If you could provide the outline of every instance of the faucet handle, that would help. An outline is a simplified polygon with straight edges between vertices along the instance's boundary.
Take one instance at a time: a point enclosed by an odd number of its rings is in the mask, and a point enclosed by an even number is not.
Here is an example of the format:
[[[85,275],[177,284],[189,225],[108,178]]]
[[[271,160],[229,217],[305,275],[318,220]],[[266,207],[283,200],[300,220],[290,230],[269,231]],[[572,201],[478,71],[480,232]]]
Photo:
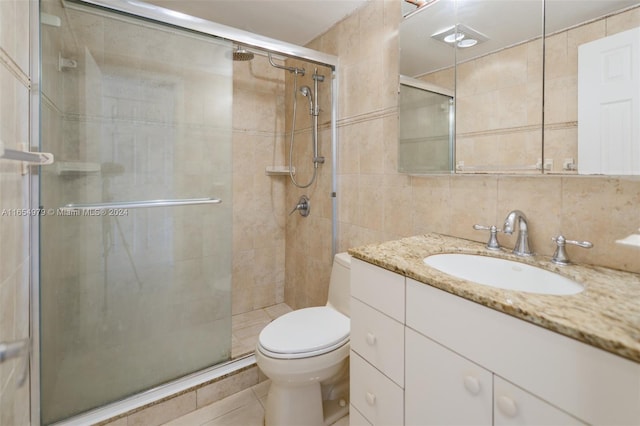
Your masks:
[[[555,237],[550,238],[557,244],[556,250],[551,260],[554,263],[561,265],[566,265],[570,263],[565,247],[566,243],[567,244],[575,245],[584,248],[593,248],[593,243],[586,241],[567,240],[563,235],[559,235]]]
[[[497,239],[497,233],[501,231],[495,225],[489,226],[474,224],[472,229],[479,230],[486,230],[490,231],[490,236],[488,241],[485,248],[492,250],[500,250],[500,245]]]

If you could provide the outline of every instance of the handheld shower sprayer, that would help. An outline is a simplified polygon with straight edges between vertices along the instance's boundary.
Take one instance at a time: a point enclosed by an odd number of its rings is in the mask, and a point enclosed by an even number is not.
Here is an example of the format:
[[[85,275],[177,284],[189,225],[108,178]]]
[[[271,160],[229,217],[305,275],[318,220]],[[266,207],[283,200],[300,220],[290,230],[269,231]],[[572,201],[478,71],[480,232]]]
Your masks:
[[[303,86],[299,89],[301,94],[309,99],[309,106],[310,115],[315,115],[313,99],[313,94],[309,86]]]
[[[313,175],[310,181],[305,184],[298,183],[294,177],[293,172],[293,145],[295,132],[296,114],[296,110],[298,90],[296,84],[296,79],[299,74],[304,76],[304,69],[299,70],[295,68],[294,76],[293,97],[292,129],[290,134],[289,155],[289,173],[292,183],[299,188],[306,188],[310,186],[316,181],[318,166],[325,162],[325,158],[319,155],[318,140],[318,119],[320,109],[318,103],[318,81],[324,81],[324,76],[318,74],[318,69],[316,68],[312,77],[314,82],[313,90],[308,86],[301,86],[298,92],[309,99],[309,112],[313,121],[311,136],[313,148]],[[294,68],[285,68],[289,70],[294,70]],[[271,63],[277,67],[281,67]]]

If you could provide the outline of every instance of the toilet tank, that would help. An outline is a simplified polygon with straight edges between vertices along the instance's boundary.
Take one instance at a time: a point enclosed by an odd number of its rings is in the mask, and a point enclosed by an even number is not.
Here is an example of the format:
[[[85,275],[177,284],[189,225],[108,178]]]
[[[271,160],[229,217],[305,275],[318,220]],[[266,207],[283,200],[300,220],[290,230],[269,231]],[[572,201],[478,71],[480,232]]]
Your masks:
[[[350,276],[351,258],[349,254],[345,252],[343,253],[335,254],[332,268],[329,289],[327,305],[332,307],[350,318]]]

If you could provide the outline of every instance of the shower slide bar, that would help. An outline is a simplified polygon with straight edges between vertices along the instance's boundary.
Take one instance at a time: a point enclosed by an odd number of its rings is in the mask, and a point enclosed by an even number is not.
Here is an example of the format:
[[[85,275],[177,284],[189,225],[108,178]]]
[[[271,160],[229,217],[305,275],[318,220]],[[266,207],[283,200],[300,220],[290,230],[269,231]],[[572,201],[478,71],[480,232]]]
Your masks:
[[[220,204],[223,200],[215,198],[191,198],[189,199],[157,200],[134,201],[128,202],[118,202],[96,203],[80,204],[70,203],[60,208],[60,210],[68,212],[77,212],[90,210],[94,211],[96,210],[100,211],[114,209],[129,209],[157,207],[183,206],[190,205],[213,204]]]

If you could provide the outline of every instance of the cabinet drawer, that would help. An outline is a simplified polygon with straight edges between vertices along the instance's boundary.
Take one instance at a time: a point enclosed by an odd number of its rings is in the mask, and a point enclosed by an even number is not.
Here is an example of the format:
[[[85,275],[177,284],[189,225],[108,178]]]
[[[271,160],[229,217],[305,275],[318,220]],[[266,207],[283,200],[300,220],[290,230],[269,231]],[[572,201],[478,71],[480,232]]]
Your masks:
[[[355,298],[351,298],[351,348],[370,363],[400,386],[404,388],[404,359],[403,355],[404,343],[404,325],[367,305]]]
[[[404,276],[392,272],[360,260],[353,258],[351,265],[351,295],[360,300],[404,324],[405,302]]]
[[[373,425],[402,425],[404,404],[403,397],[403,391],[400,387],[369,364],[355,352],[351,350],[350,363],[350,396],[351,404]]]

